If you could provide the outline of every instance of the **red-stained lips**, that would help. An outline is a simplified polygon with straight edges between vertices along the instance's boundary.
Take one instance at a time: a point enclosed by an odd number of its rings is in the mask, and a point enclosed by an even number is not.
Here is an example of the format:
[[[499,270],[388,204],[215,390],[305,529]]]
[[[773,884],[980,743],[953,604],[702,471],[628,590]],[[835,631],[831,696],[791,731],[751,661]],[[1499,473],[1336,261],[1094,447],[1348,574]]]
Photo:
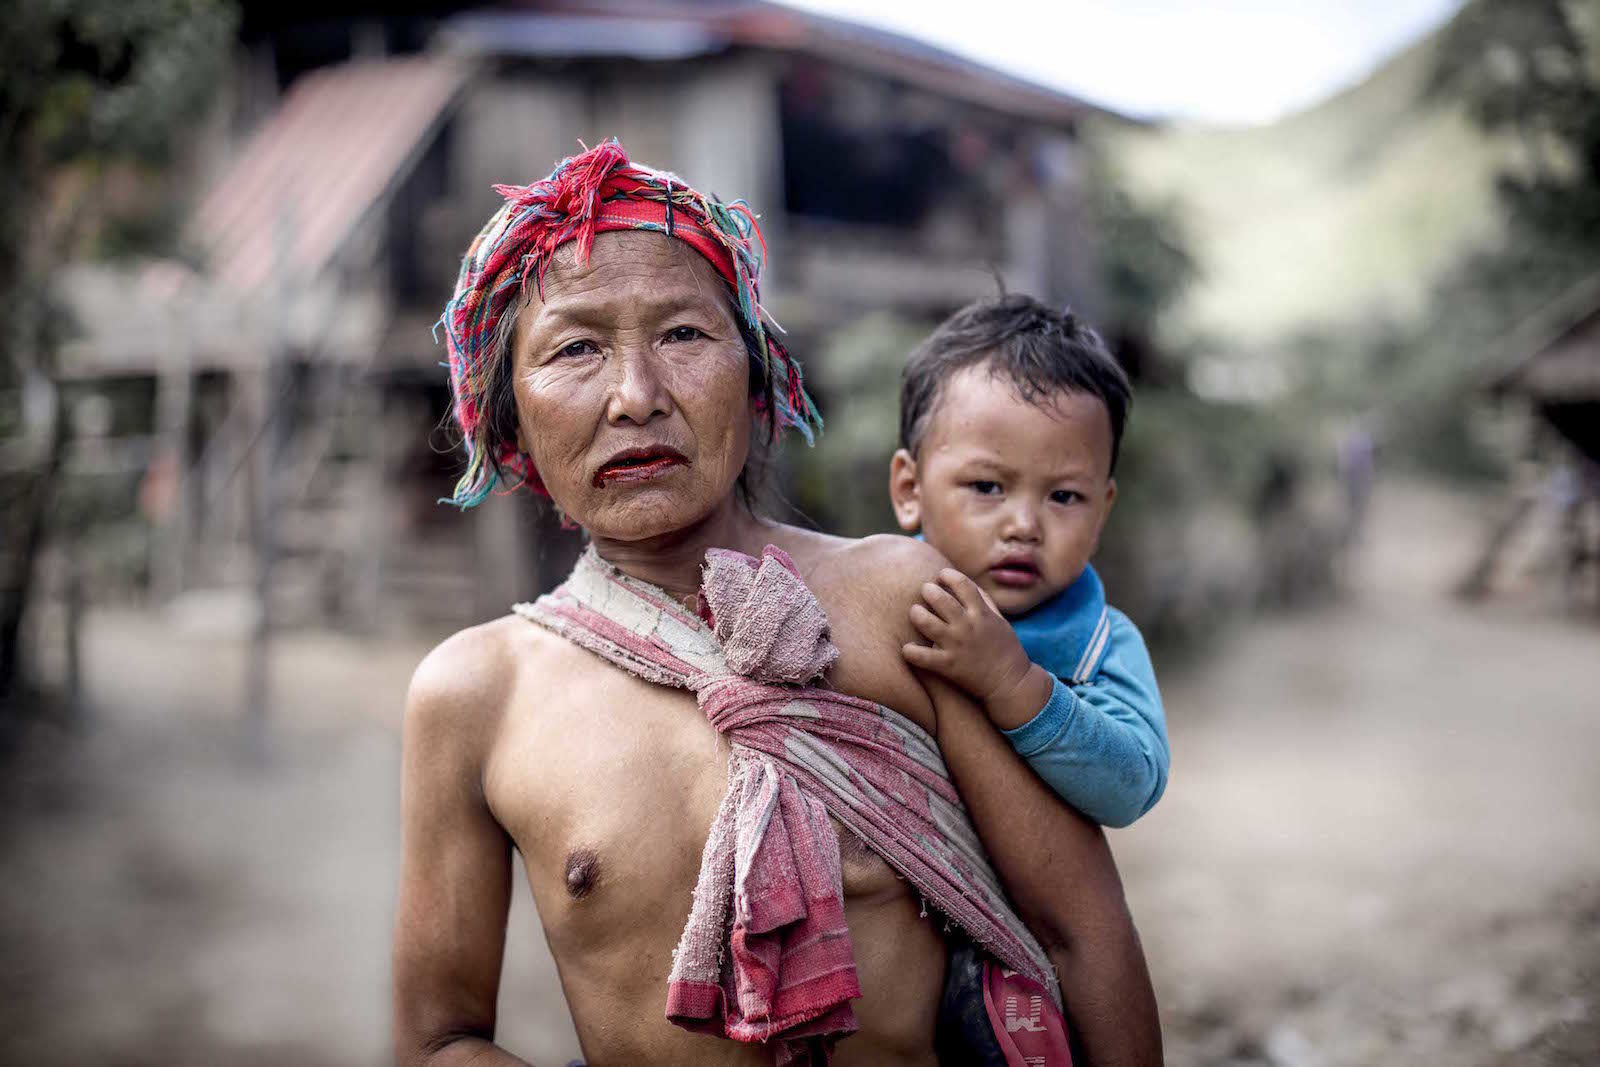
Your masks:
[[[600,466],[593,477],[593,485],[597,488],[612,484],[648,480],[659,476],[672,468],[688,464],[688,460],[683,454],[668,446],[648,446],[623,450],[613,455]]]
[[[995,582],[1001,585],[1020,588],[1031,586],[1041,580],[1041,572],[1030,556],[1023,554],[1017,554],[1005,557],[988,568],[988,573]]]

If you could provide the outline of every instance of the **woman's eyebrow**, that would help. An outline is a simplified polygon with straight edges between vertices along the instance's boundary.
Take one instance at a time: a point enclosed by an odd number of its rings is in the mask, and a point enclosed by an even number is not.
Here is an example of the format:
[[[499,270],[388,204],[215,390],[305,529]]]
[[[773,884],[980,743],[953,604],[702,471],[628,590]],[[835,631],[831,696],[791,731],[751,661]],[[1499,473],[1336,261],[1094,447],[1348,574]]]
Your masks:
[[[623,298],[609,294],[587,294],[564,299],[557,297],[541,307],[540,320],[586,324],[607,324],[615,322],[620,312],[626,309],[652,317],[661,318],[688,312],[698,312],[715,317],[718,311],[704,294],[694,290],[668,291],[639,298]]]

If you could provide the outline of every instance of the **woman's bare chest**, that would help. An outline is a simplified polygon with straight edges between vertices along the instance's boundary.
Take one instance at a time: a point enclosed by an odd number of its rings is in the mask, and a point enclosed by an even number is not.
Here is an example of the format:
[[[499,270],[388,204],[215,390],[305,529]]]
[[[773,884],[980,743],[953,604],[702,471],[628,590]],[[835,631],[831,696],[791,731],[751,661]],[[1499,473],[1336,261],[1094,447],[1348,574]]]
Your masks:
[[[698,872],[707,834],[727,790],[732,741],[711,727],[689,692],[642,681],[617,668],[597,663],[584,676],[560,687],[541,687],[542,699],[512,710],[492,758],[486,782],[490,805],[524,857],[530,881],[548,930],[551,922],[614,927],[621,915],[645,909],[671,914],[681,926]],[[881,857],[843,830],[839,838],[846,896],[876,895],[903,888]]]

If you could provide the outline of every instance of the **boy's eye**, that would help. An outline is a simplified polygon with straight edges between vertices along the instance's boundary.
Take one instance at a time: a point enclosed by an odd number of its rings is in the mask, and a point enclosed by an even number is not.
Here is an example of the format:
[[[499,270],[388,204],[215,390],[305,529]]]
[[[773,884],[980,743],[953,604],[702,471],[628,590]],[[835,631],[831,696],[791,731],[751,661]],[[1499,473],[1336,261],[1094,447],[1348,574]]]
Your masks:
[[[557,356],[576,356],[599,350],[592,341],[584,340],[577,340],[569,343],[560,349]]]
[[[968,484],[974,491],[981,495],[991,495],[1000,492],[1001,488],[998,482],[990,480],[976,480]]]
[[[1074,490],[1056,490],[1051,493],[1050,498],[1052,502],[1059,504],[1071,504],[1079,502],[1083,500],[1082,495]]]
[[[668,332],[667,339],[676,342],[686,342],[696,340],[703,336],[700,330],[692,326],[680,325]]]

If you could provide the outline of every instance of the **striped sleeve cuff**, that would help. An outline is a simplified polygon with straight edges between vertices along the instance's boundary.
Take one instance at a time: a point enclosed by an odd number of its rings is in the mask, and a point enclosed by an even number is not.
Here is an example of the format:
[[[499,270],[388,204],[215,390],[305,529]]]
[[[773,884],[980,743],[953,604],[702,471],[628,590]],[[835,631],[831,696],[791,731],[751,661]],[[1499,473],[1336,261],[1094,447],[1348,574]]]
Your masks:
[[[1027,758],[1052,745],[1071,719],[1075,711],[1076,697],[1059,678],[1054,678],[1050,697],[1042,709],[1030,720],[1018,727],[1001,731],[1019,755]]]
[[[1108,611],[1102,608],[1099,618],[1083,653],[1073,671],[1070,680],[1074,684],[1084,684],[1092,680],[1108,648],[1110,632],[1110,620]]]

